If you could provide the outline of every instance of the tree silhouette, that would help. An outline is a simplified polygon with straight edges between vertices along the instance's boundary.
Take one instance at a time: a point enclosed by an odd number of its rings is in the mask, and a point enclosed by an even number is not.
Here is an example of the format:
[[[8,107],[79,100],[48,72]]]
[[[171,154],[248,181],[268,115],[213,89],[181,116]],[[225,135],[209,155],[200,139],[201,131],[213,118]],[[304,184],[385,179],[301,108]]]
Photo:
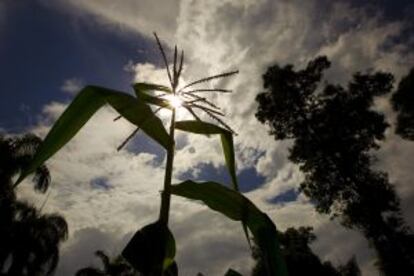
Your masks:
[[[21,137],[9,138],[0,135],[0,255],[0,270],[7,275],[51,275],[56,267],[59,259],[59,245],[67,236],[67,225],[65,220],[60,216],[55,214],[43,215],[33,207],[26,203],[16,200],[16,195],[12,182],[12,178],[28,164],[41,141],[38,137],[29,134]],[[46,166],[42,166],[36,170],[34,175],[35,189],[41,192],[45,192],[50,182],[50,175]]]
[[[392,101],[394,109],[398,112],[397,121],[396,133],[406,139],[414,140],[414,68],[412,68],[407,76],[404,77],[400,82],[397,91],[393,94]]]
[[[347,264],[339,266],[338,270],[341,276],[361,276],[361,272],[356,261],[355,257],[352,257],[348,262]]]
[[[89,267],[81,269],[76,273],[76,276],[137,276],[142,275],[136,271],[120,256],[112,260],[102,251],[99,250],[95,252],[96,256],[100,258],[103,265],[103,269],[93,268],[95,267]]]
[[[384,132],[388,125],[383,115],[372,109],[374,97],[385,95],[392,90],[393,76],[387,73],[377,72],[364,74],[356,72],[346,88],[330,84],[320,85],[323,73],[331,64],[326,57],[319,57],[309,63],[305,69],[295,71],[292,65],[281,67],[277,65],[269,67],[263,77],[265,91],[259,94],[256,99],[259,105],[256,115],[259,121],[270,125],[270,133],[278,140],[293,139],[294,143],[290,150],[289,159],[298,164],[305,177],[300,186],[302,191],[312,199],[318,212],[330,214],[333,218],[338,217],[345,226],[360,229],[376,250],[379,258],[378,265],[387,275],[406,275],[407,271],[414,271],[414,239],[412,233],[403,220],[398,199],[386,173],[372,169],[372,165],[375,161],[372,151],[379,148],[379,141],[384,138]]]
[[[32,134],[27,134],[20,137],[7,138],[0,134],[0,180],[2,192],[9,190],[6,195],[11,196],[13,188],[12,180],[14,176],[18,175],[29,163],[33,157],[37,148],[39,147],[42,141],[40,138]],[[48,169],[44,164],[34,171],[34,189],[41,192],[45,192],[49,186],[50,182],[50,173]]]
[[[284,232],[278,232],[279,238],[281,245],[282,253],[285,259],[288,270],[290,276],[300,276],[309,274],[323,276],[359,276],[360,274],[358,266],[355,259],[353,257],[346,265],[342,266],[337,269],[329,262],[322,262],[317,255],[313,253],[309,245],[316,240],[316,236],[313,233],[311,227],[302,227],[298,228],[289,228]],[[257,261],[252,271],[252,276],[265,275],[263,263],[261,260],[261,250],[254,246],[253,258]]]

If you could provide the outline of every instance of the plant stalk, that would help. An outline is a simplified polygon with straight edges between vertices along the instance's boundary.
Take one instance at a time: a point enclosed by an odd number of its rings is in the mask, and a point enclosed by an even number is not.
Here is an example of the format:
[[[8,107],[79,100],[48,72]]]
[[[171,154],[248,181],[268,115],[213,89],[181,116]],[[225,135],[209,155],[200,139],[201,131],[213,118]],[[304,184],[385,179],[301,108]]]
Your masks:
[[[166,225],[168,225],[170,205],[171,193],[171,182],[172,178],[173,164],[175,149],[175,140],[174,136],[175,124],[175,107],[172,111],[170,130],[169,134],[171,138],[171,144],[167,151],[167,157],[165,174],[164,181],[164,189],[161,194],[161,206],[159,220]]]

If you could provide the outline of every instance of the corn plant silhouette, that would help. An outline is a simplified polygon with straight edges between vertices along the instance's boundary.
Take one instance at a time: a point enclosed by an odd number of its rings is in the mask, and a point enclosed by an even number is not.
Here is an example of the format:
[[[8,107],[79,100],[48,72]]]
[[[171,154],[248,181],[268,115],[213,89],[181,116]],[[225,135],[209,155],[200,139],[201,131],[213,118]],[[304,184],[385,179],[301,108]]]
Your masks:
[[[280,253],[277,237],[276,227],[267,215],[259,210],[256,206],[238,191],[233,140],[234,131],[222,119],[223,114],[219,107],[204,97],[203,93],[228,93],[232,91],[220,88],[208,89],[195,89],[194,86],[222,78],[231,77],[239,71],[228,72],[200,79],[179,87],[179,82],[184,62],[184,52],[178,57],[177,46],[174,51],[173,67],[171,72],[164,50],[155,32],[154,35],[166,67],[170,87],[149,83],[135,83],[133,87],[136,97],[114,90],[96,86],[88,86],[81,90],[51,129],[30,164],[20,176],[15,185],[19,184],[27,175],[34,171],[73,138],[74,136],[99,108],[106,104],[111,106],[121,115],[115,119],[124,118],[138,127],[117,149],[121,149],[140,129],[161,145],[167,152],[165,173],[159,217],[157,221],[144,227],[135,234],[121,254],[137,271],[145,275],[178,275],[178,267],[174,260],[176,248],[173,235],[168,228],[171,194],[201,201],[211,209],[220,212],[232,220],[241,221],[248,241],[249,229],[262,253],[267,275],[286,275],[286,269]],[[171,183],[175,149],[175,130],[205,135],[220,135],[226,165],[229,171],[233,189],[228,188],[221,184],[210,181],[199,183],[189,180],[173,185]],[[171,111],[171,119],[168,133],[157,114],[160,109],[167,109]],[[176,121],[176,110],[183,107],[193,116],[195,120]],[[215,121],[218,125],[202,121],[196,112],[204,112]],[[150,106],[156,106],[154,112]]]

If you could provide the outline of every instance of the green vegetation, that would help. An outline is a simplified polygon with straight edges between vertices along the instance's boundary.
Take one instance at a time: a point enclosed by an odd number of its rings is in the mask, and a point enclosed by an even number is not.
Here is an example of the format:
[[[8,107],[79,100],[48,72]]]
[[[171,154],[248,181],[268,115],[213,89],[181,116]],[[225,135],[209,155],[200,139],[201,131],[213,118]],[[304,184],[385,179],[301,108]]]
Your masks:
[[[327,83],[321,84],[323,73],[331,65],[326,57],[319,57],[309,62],[305,69],[295,70],[292,65],[282,66],[276,65],[269,67],[263,77],[265,91],[259,94],[256,99],[259,105],[256,115],[259,121],[270,125],[270,133],[277,140],[291,139],[293,142],[289,152],[289,159],[298,165],[304,174],[304,180],[300,186],[301,191],[311,199],[319,213],[330,214],[333,219],[339,219],[344,226],[361,231],[376,251],[378,258],[378,266],[385,275],[406,275],[410,271],[414,271],[414,235],[402,216],[399,199],[386,173],[375,168],[376,159],[374,152],[381,147],[381,142],[385,137],[385,131],[389,125],[384,114],[374,109],[374,99],[388,94],[392,91],[394,77],[388,72],[355,73],[346,87]],[[396,133],[407,139],[413,139],[413,71],[401,81],[399,87],[393,97],[394,106],[398,112]]]
[[[170,199],[172,194],[202,201],[211,209],[219,212],[231,219],[241,221],[247,238],[249,242],[248,230],[251,232],[264,257],[264,262],[267,275],[286,275],[286,269],[280,254],[276,228],[267,215],[262,212],[250,201],[238,191],[233,141],[232,136],[235,132],[220,118],[223,114],[215,104],[202,97],[200,93],[225,93],[230,91],[221,88],[213,89],[192,89],[193,85],[235,75],[237,71],[225,73],[201,79],[190,83],[180,88],[179,81],[183,66],[184,55],[183,51],[178,62],[177,47],[175,47],[173,67],[171,72],[166,57],[157,36],[155,35],[165,63],[166,69],[170,83],[170,87],[146,83],[137,83],[133,85],[136,97],[125,93],[97,86],[88,86],[82,89],[53,126],[35,153],[30,163],[22,173],[14,186],[18,185],[25,177],[39,168],[53,155],[69,142],[98,109],[107,104],[114,108],[121,116],[137,127],[132,136],[140,129],[165,149],[167,153],[164,183],[159,217],[157,221],[144,227],[136,233],[123,252],[123,256],[136,270],[145,275],[177,275],[177,266],[174,260],[176,246],[173,235],[168,228],[168,223],[170,211]],[[173,169],[175,149],[175,141],[174,137],[175,129],[201,135],[220,135],[226,164],[233,184],[233,189],[227,188],[221,184],[211,182],[205,183],[196,183],[190,180],[175,185],[171,184]],[[157,114],[160,109],[169,109],[171,113],[171,119],[168,133]],[[191,113],[195,120],[176,122],[176,112],[178,108],[184,108]],[[217,125],[202,121],[196,113],[197,110],[204,112],[219,124]],[[229,273],[236,273],[230,269]],[[150,106],[156,107],[154,111]]]
[[[41,143],[41,139],[34,135],[28,134],[18,137],[5,137],[0,134],[0,267],[1,275],[52,275],[59,261],[59,246],[62,241],[66,240],[68,233],[68,227],[64,218],[57,214],[42,214],[42,212],[24,201],[17,199],[16,192],[13,186],[13,177],[17,175],[21,170],[27,166]],[[50,182],[50,174],[48,168],[43,165],[35,169],[33,179],[35,191],[44,193],[48,189]]]

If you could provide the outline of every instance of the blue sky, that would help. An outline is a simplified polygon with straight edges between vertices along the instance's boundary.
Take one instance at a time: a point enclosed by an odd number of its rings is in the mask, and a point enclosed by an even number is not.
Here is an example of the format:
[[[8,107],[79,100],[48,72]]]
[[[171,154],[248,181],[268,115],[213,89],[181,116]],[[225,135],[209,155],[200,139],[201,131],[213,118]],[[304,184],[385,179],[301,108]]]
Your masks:
[[[326,76],[335,82],[345,82],[352,72],[375,68],[391,71],[399,78],[414,64],[413,5],[409,0],[333,1],[324,0],[300,1],[245,0],[241,1],[152,1],[130,0],[121,1],[41,0],[13,1],[0,1],[0,129],[10,133],[32,131],[43,136],[76,93],[73,89],[90,83],[131,92],[130,84],[135,81],[163,82],[167,79],[151,32],[157,31],[166,46],[176,44],[186,52],[185,81],[234,68],[240,69],[240,74],[232,80],[220,84],[236,91],[231,95],[212,99],[224,107],[228,121],[239,134],[235,139],[241,190],[257,205],[269,215],[281,230],[291,226],[312,225],[319,238],[313,247],[322,259],[340,263],[355,254],[366,275],[377,275],[372,263],[373,254],[360,234],[345,229],[325,216],[317,214],[307,198],[296,193],[302,176],[298,168],[286,159],[290,142],[276,142],[267,134],[268,129],[255,120],[255,95],[261,91],[261,75],[268,66],[276,62],[281,64],[292,63],[300,67],[317,55],[326,54],[334,64]],[[69,145],[47,163],[52,170],[53,184],[45,211],[63,213],[69,222],[70,238],[64,245],[58,275],[71,275],[78,268],[95,262],[92,252],[102,248],[115,256],[136,229],[152,221],[157,216],[160,185],[163,175],[164,152],[157,145],[140,135],[121,152],[114,150],[133,129],[127,122],[111,122],[116,115],[111,109],[104,109],[97,114]],[[234,224],[198,205],[179,199],[174,199],[171,227],[179,245],[178,260],[184,275],[195,275],[198,271],[217,276],[230,266],[247,274],[251,265],[249,252],[238,224]],[[189,136],[179,132],[175,173],[176,180],[188,178],[229,182],[218,139]],[[414,150],[412,145],[389,133],[384,148],[378,153],[380,167],[389,173],[402,200],[403,210],[410,225],[414,226],[414,190],[411,186]],[[37,205],[43,203],[44,195],[34,194],[29,185],[22,185],[21,196]],[[379,102],[377,107],[387,115],[391,112],[388,106]],[[342,251],[333,250],[332,243]]]
[[[0,126],[7,129],[21,129],[34,120],[29,118],[40,111],[42,106],[51,101],[68,100],[68,96],[61,92],[60,88],[65,80],[71,78],[80,78],[85,84],[94,83],[121,89],[129,89],[130,76],[122,69],[129,60],[147,61],[155,57],[139,51],[149,47],[149,43],[138,34],[121,35],[98,28],[92,23],[82,22],[70,15],[59,10],[47,8],[34,1],[8,1],[7,6],[7,19],[3,25],[2,42],[0,50],[0,57],[3,65],[0,72],[3,77],[0,86],[3,99],[7,97],[7,104],[2,104]]]
[[[149,62],[161,66],[158,49],[154,47],[153,41],[134,32],[124,31],[120,33],[100,28],[96,22],[81,20],[59,10],[51,9],[33,1],[28,3],[12,2],[7,6],[7,19],[4,29],[3,39],[6,43],[1,46],[0,58],[7,65],[0,69],[0,74],[5,76],[0,85],[0,90],[8,100],[0,110],[0,127],[10,132],[19,132],[36,123],[36,118],[41,112],[43,106],[52,101],[69,101],[73,96],[63,92],[61,87],[67,79],[77,79],[81,85],[94,84],[131,92],[132,75],[125,68],[129,62],[142,63]],[[208,164],[204,164],[196,180],[214,180],[225,183],[231,182],[224,167],[217,168]],[[264,178],[257,174],[254,168],[249,168],[240,174],[242,192],[249,191],[263,184]],[[156,152],[161,162],[164,157],[164,152],[154,143],[141,137],[127,148],[136,152]],[[185,173],[180,177],[191,176],[191,172]]]

